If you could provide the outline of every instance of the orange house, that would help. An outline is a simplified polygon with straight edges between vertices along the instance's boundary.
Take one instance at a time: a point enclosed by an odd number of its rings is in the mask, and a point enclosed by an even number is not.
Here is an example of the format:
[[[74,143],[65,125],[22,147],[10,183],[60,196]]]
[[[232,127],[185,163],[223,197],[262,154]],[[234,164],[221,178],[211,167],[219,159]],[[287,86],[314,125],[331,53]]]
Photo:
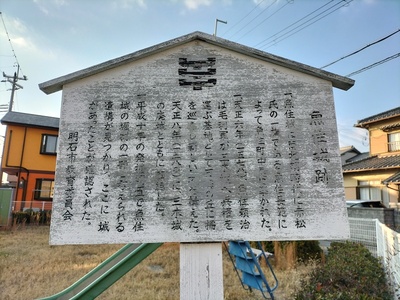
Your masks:
[[[8,175],[8,183],[15,189],[14,196],[13,210],[23,210],[31,208],[35,210],[43,209],[47,210],[52,208],[57,145],[59,129],[59,118],[50,117],[17,112],[8,112],[1,120],[1,124],[7,126],[1,164],[1,176],[5,173]]]

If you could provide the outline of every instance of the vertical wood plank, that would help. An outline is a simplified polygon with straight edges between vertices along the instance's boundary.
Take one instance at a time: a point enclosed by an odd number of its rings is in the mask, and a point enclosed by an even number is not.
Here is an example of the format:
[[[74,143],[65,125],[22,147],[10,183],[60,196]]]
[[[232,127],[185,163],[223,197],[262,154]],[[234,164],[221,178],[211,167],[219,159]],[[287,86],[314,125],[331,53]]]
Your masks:
[[[180,243],[180,300],[223,300],[223,279],[222,256],[222,246],[220,242],[216,243]]]

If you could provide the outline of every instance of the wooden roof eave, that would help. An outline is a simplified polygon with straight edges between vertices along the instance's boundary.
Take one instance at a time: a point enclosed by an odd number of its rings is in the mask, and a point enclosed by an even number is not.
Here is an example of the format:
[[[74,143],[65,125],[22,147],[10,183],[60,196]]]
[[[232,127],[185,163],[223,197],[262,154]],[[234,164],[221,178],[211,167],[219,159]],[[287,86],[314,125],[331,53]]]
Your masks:
[[[391,117],[387,117],[379,119],[372,120],[360,123],[355,124],[354,127],[361,128],[363,128],[368,129],[371,124],[376,123],[390,119],[395,117],[399,117],[397,116],[389,116]]]
[[[343,173],[349,173],[364,172],[375,171],[379,171],[395,169],[400,169],[400,166],[387,166],[389,167],[372,168],[355,169],[347,170],[343,170]]]
[[[93,66],[79,71],[74,72],[64,76],[56,78],[46,82],[39,84],[39,88],[47,94],[50,94],[62,90],[64,85],[105,71],[169,49],[195,40],[199,40],[233,51],[281,66],[310,75],[332,82],[332,86],[344,90],[348,90],[353,86],[355,81],[352,79],[335,74],[316,68],[277,56],[252,48],[217,37],[200,32],[196,32],[170,40],[166,42],[143,49]]]

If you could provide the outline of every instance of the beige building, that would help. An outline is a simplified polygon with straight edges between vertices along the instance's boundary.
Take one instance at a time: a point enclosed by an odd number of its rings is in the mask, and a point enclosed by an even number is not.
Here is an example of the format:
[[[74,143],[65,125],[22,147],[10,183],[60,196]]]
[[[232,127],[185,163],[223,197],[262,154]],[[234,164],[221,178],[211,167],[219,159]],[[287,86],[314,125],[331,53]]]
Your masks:
[[[370,150],[369,155],[361,154],[352,156],[343,162],[343,171],[345,191],[345,196],[347,200],[353,199],[380,200],[388,207],[400,207],[400,195],[399,191],[400,181],[400,107],[399,107],[359,120],[355,127],[367,129],[369,133],[369,140]]]

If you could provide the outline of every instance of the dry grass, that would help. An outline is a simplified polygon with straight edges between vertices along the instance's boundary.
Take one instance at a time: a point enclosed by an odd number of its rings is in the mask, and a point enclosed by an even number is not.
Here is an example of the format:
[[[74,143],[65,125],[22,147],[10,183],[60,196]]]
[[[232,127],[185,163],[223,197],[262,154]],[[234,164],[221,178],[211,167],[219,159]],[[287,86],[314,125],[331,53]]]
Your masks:
[[[61,291],[76,281],[123,246],[119,245],[48,246],[49,227],[23,227],[9,231],[0,231],[0,300],[24,300],[35,299],[51,295]],[[179,299],[179,244],[173,243],[166,243],[97,298],[110,300],[115,299]],[[313,266],[299,265],[287,271],[276,270],[279,281],[279,286],[275,293],[277,299],[291,299],[291,295],[299,288],[301,279],[309,274]],[[252,293],[243,289],[224,248],[224,255],[224,287],[225,299],[263,299],[258,290]]]

